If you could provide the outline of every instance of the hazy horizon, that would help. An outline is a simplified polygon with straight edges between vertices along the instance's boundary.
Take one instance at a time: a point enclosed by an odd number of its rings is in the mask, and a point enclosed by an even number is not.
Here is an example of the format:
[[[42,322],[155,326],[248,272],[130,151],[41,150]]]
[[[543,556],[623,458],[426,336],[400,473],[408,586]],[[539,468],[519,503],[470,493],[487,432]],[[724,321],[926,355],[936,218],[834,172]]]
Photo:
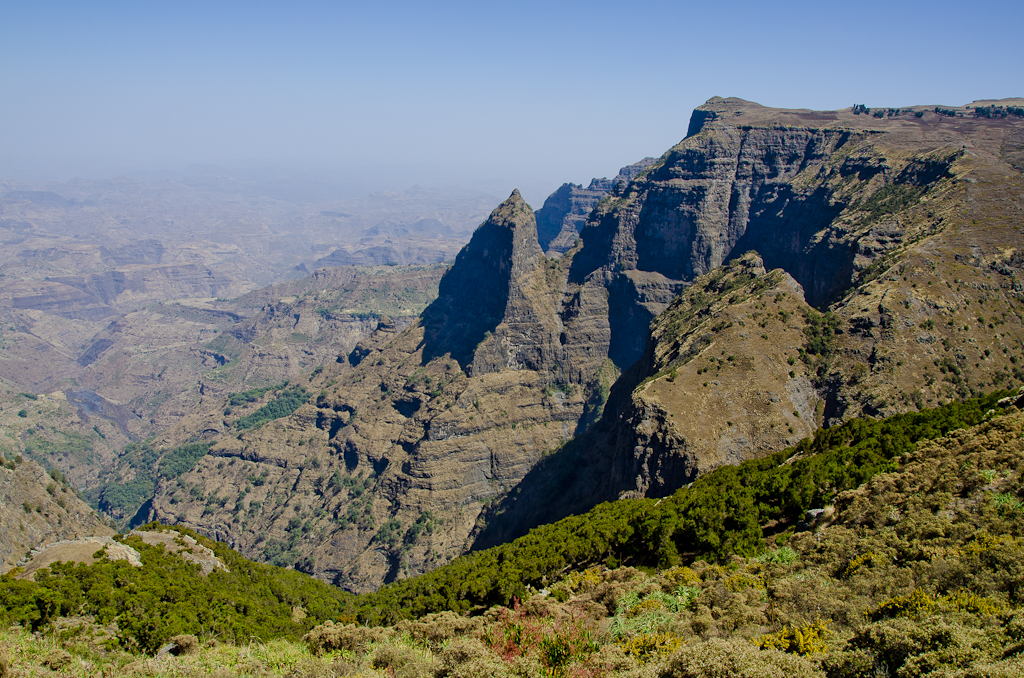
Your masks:
[[[916,0],[905,3],[862,2],[845,11],[801,1],[771,5],[743,2],[712,7],[695,3],[526,3],[493,7],[469,2],[351,4],[318,2],[276,3],[22,3],[5,7],[0,25],[1,84],[5,93],[0,118],[0,180],[28,182],[186,175],[206,166],[216,174],[333,183],[355,194],[421,185],[463,187],[504,197],[516,187],[535,208],[561,183],[613,175],[622,166],[664,151],[684,137],[691,110],[712,96],[737,96],[770,106],[833,109],[864,103],[869,106],[960,105],[977,99],[1024,96],[1024,74],[1013,58],[1024,13],[1017,3],[997,2],[974,6]]]

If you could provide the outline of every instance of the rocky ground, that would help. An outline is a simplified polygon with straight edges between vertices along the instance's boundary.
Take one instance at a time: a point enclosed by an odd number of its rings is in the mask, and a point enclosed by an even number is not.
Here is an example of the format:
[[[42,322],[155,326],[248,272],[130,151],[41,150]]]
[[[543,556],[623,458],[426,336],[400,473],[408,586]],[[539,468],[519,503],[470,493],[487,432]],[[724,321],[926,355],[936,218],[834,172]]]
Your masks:
[[[4,571],[15,565],[33,549],[59,540],[71,540],[88,536],[105,537],[114,534],[113,530],[75,494],[59,474],[49,475],[36,463],[21,456],[4,460],[0,473],[0,535],[0,568]]]

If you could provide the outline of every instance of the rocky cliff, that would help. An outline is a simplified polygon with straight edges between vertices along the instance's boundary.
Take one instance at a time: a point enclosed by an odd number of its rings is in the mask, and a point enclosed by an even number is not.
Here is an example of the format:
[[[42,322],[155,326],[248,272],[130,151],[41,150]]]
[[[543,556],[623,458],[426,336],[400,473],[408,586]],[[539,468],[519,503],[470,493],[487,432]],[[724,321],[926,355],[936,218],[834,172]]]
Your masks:
[[[587,187],[571,183],[565,183],[549,196],[536,214],[538,237],[541,246],[551,257],[563,254],[573,247],[586,220],[595,204],[617,185],[628,183],[647,167],[655,163],[657,158],[645,158],[640,161],[622,168],[614,179],[602,178],[594,178]]]
[[[958,118],[923,108],[886,111],[883,116],[766,109],[740,100],[714,99],[695,113],[690,134],[643,177],[598,205],[582,233],[583,247],[574,255],[569,281],[581,290],[608,290],[607,306],[595,308],[610,324],[609,354],[624,365],[636,360],[612,390],[604,419],[583,437],[538,465],[510,495],[490,509],[477,539],[481,545],[501,542],[536,524],[617,496],[666,494],[711,467],[781,447],[819,427],[860,415],[886,415],[941,403],[1024,381],[1017,354],[1024,341],[1021,256],[1024,182],[1006,154],[1007,143],[1024,125],[1019,118],[972,117],[968,106]],[[654,323],[645,342],[616,346],[616,336],[628,337],[633,323],[617,319],[614,307],[642,313],[638,299],[654,297],[634,281],[681,281],[703,273]]]
[[[470,546],[498,542],[532,524],[622,494],[662,495],[713,467],[762,454],[850,416],[905,411],[1021,380],[1016,353],[1024,343],[1021,297],[1021,173],[1005,158],[1023,123],[1018,117],[951,116],[923,107],[869,113],[772,110],[737,99],[715,98],[694,112],[688,137],[630,182],[618,182],[590,213],[577,245],[555,260],[543,256],[531,210],[515,192],[478,230],[439,285],[439,298],[405,331],[386,321],[342,363],[328,364],[308,385],[319,396],[292,415],[252,430],[235,431],[229,419],[196,469],[158,487],[152,514],[232,540],[245,554],[299,567],[358,591],[432,567]],[[187,436],[181,431],[165,436],[167,444]]]
[[[150,516],[193,526],[232,542],[244,552],[283,564],[294,564],[356,590],[371,588],[386,580],[423,570],[462,552],[483,504],[511,489],[545,453],[573,435],[585,406],[586,392],[563,375],[565,356],[559,310],[566,275],[540,252],[533,212],[516,191],[481,226],[440,283],[438,298],[424,311],[419,322],[403,330],[384,318],[370,338],[357,345],[345,363],[327,364],[311,383],[316,399],[291,415],[250,431],[228,432],[215,438],[209,453],[192,471],[158,487]],[[167,445],[175,440],[173,431],[164,440]]]

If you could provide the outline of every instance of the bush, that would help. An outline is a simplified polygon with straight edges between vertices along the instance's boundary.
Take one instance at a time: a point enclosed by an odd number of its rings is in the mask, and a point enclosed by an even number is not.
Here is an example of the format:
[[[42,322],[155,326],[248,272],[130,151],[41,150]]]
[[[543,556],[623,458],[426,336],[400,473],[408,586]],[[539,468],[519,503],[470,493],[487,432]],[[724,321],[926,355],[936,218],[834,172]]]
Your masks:
[[[260,388],[256,388],[245,391],[232,394],[229,398],[229,406],[237,406],[255,402],[261,398],[266,393],[270,391],[283,389],[287,387],[288,383],[287,381],[277,385]]]
[[[46,654],[41,661],[43,665],[53,671],[57,672],[61,672],[72,664],[72,656],[62,649],[56,648]]]
[[[459,638],[454,640],[445,647],[440,656],[440,665],[435,676],[439,678],[481,678],[485,677],[506,678],[511,678],[512,674],[511,665],[501,659],[488,649],[482,642],[475,638]]]
[[[777,650],[759,650],[745,640],[731,640],[713,639],[704,643],[686,646],[676,652],[659,667],[655,674],[659,678],[782,678],[822,678],[823,674],[816,668],[815,664],[806,658],[784,653]]]
[[[388,634],[383,628],[365,627],[352,624],[337,624],[329,620],[307,632],[303,639],[312,654],[318,656],[326,652],[343,650],[353,652],[364,652],[370,644],[384,640]]]
[[[171,653],[178,656],[191,654],[197,651],[200,647],[198,639],[195,635],[189,634],[181,634],[173,637],[168,641],[175,646]]]
[[[898,618],[870,624],[858,631],[848,643],[848,650],[860,650],[866,652],[875,666],[884,664],[892,675],[915,676],[933,672],[939,668],[965,668],[982,656],[980,648],[986,644],[985,635],[980,631],[953,624],[936,617],[916,620]]]
[[[830,635],[827,623],[819,620],[818,622],[801,627],[791,627],[787,626],[777,632],[764,635],[756,640],[755,644],[762,649],[774,649],[807,656],[825,652],[827,648],[826,638]]]
[[[484,620],[480,617],[466,617],[450,611],[445,611],[428,615],[418,620],[404,620],[395,626],[396,631],[407,634],[414,640],[427,643],[431,647],[437,649],[453,639],[467,636],[481,630]]]
[[[397,678],[421,678],[425,676],[432,676],[436,667],[436,663],[433,657],[419,649],[402,642],[385,642],[374,647],[370,657],[370,663],[373,668],[380,670],[386,670],[388,676],[393,676]]]

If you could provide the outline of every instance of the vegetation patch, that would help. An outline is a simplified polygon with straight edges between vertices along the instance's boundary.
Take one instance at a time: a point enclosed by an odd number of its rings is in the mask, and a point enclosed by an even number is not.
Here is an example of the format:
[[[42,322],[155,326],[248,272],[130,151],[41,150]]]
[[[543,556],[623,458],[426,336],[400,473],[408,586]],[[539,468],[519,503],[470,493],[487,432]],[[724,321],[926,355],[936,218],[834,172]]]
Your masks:
[[[207,443],[191,443],[179,447],[165,453],[161,458],[158,472],[161,477],[168,479],[174,479],[191,470],[198,462],[202,458],[207,455],[211,445]]]
[[[288,416],[308,401],[310,394],[304,386],[295,386],[278,394],[274,399],[254,412],[238,419],[235,423],[235,427],[241,430],[255,428],[269,421]]]
[[[228,401],[229,406],[234,407],[256,402],[268,392],[284,389],[288,386],[288,382],[286,381],[280,384],[257,388],[231,394]]]
[[[812,373],[817,380],[823,379],[827,374],[834,347],[836,336],[840,331],[840,318],[831,312],[820,313],[812,309],[804,310],[805,327],[803,331],[806,338],[804,345],[800,350],[801,360],[811,368]]]
[[[8,576],[0,577],[0,615],[7,624],[21,624],[34,631],[49,628],[60,616],[89,615],[101,626],[115,622],[118,630],[111,642],[118,648],[152,654],[173,636],[200,631],[240,645],[254,637],[297,639],[321,622],[337,616],[352,596],[303,574],[246,560],[223,544],[215,543],[189,531],[176,527],[213,551],[228,567],[201,577],[201,567],[131,535],[119,538],[141,554],[143,568],[135,568],[123,561],[104,560],[92,565],[57,563],[36,573],[34,581],[21,581]],[[299,606],[307,616],[296,621],[292,611]],[[144,529],[159,529],[160,525],[150,524]]]
[[[93,565],[56,564],[29,581],[0,577],[0,621],[39,633],[31,644],[16,627],[0,630],[15,672],[38,666],[74,674],[116,673],[125,675],[200,675],[222,666],[242,675],[491,676],[789,676],[821,678],[864,676],[1017,676],[1024,667],[1019,646],[1024,640],[1024,523],[995,496],[1021,497],[1024,460],[1024,415],[989,416],[1001,393],[924,412],[837,426],[775,456],[714,472],[661,502],[622,500],[536,530],[512,544],[463,557],[436,571],[356,598],[296,572],[248,562],[229,549],[199,537],[229,568],[202,577],[195,566],[132,535],[120,538],[142,554],[143,569],[104,559]],[[403,543],[427,531],[433,518],[424,512],[417,535],[389,521],[377,535]],[[823,523],[792,529],[820,501],[835,504]],[[183,650],[158,662],[140,659],[170,641]],[[307,526],[295,517],[289,533],[299,534]]]

